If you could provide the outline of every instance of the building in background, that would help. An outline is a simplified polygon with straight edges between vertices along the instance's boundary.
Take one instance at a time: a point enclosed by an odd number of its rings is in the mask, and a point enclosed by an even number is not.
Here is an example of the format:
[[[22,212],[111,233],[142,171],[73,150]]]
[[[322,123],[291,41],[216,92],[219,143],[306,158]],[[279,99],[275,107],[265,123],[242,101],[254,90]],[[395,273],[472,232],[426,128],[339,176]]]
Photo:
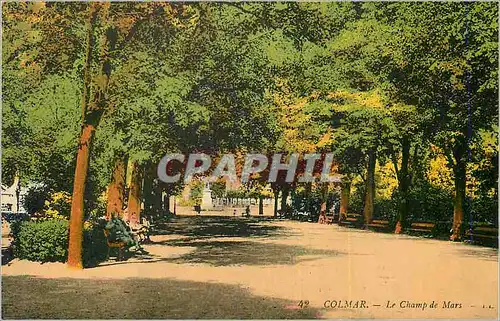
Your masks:
[[[15,176],[14,182],[11,186],[1,185],[1,212],[12,212],[16,213],[21,212],[26,212],[22,205],[24,196],[27,192],[27,187],[21,187],[20,180],[18,176]]]

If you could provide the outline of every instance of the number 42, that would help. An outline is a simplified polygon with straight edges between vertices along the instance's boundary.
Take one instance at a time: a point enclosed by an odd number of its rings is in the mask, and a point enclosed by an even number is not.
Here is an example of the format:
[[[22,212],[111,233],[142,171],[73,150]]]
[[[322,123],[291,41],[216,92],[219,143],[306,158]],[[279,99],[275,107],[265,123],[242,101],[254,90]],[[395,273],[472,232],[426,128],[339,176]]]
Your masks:
[[[303,309],[303,308],[307,308],[308,304],[309,306],[309,301],[307,300],[300,300],[298,304],[299,307]]]

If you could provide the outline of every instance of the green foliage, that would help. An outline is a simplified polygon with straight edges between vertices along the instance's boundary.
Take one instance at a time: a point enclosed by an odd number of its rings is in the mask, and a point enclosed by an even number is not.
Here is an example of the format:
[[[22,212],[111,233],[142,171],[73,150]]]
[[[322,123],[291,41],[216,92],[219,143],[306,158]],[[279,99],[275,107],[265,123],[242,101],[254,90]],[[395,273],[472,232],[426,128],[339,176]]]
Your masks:
[[[105,105],[91,151],[89,173],[85,191],[86,217],[97,217],[105,211],[102,195],[110,181],[115,155],[124,154],[141,165],[158,162],[165,153],[184,152],[312,151],[333,153],[338,171],[351,179],[366,176],[367,156],[374,151],[380,163],[393,162],[399,187],[390,200],[375,198],[375,217],[394,217],[405,199],[409,204],[411,218],[451,219],[453,178],[465,167],[472,197],[470,212],[475,219],[493,221],[492,210],[498,197],[498,6],[494,3],[468,2],[424,3],[359,2],[305,3],[207,3],[185,4],[152,2],[148,3],[112,3],[98,14],[90,72],[92,97],[101,83],[102,56],[110,59],[112,68],[108,88],[99,102]],[[89,3],[16,3],[3,6],[3,41],[2,177],[8,182],[19,172],[24,183],[40,183],[47,188],[32,188],[25,199],[25,208],[31,213],[45,210],[52,217],[67,217],[67,208],[50,198],[48,191],[71,192],[82,114],[81,110],[85,35]],[[267,195],[264,184],[256,179],[242,190],[225,192],[221,185],[213,184],[213,195],[217,197],[254,198]],[[359,185],[351,198],[351,211],[362,213],[365,187]],[[116,32],[118,45],[103,55],[106,31]],[[192,189],[191,202],[200,203],[202,195],[202,185]],[[298,197],[309,201],[314,209],[318,197],[297,192]],[[179,194],[182,184],[166,187],[170,194]],[[429,182],[449,182],[449,191]],[[425,171],[430,167],[446,167],[449,171]],[[287,185],[273,184],[276,190]],[[439,154],[430,151],[438,146]]]
[[[45,262],[65,262],[67,258],[68,242],[68,220],[63,220],[54,219],[50,220],[44,220],[16,222],[12,229],[14,237],[14,255],[19,258],[32,261]],[[87,226],[84,231],[84,244],[83,261],[85,266],[94,266],[105,259],[107,254],[107,243],[101,226],[97,224]]]
[[[363,181],[358,181],[353,184],[351,194],[349,200],[349,212],[352,213],[361,214],[363,213],[364,203],[365,189],[365,185]],[[375,199],[375,203],[377,203],[378,199]]]
[[[202,201],[203,195],[204,185],[204,181],[200,180],[195,180],[191,183],[190,188],[191,186],[190,195],[190,200],[193,204],[194,205],[200,205]]]
[[[425,181],[417,183],[411,189],[408,198],[410,211],[408,219],[410,220],[427,220],[451,222],[453,215],[453,196],[447,191],[439,187],[433,185]]]
[[[43,218],[48,219],[69,219],[71,206],[71,194],[64,192],[55,192],[51,193],[50,200],[45,201],[44,207]]]
[[[43,186],[31,186],[28,190],[24,196],[22,202],[23,202],[23,206],[27,213],[31,215],[35,213],[40,213],[44,210],[45,203],[50,197],[50,191],[47,187]]]
[[[67,259],[68,237],[68,222],[65,220],[48,220],[46,221],[36,221],[22,222],[16,235],[14,235],[14,255],[21,259],[26,259],[31,261],[48,262],[53,262],[58,261],[63,262]]]
[[[480,197],[473,199],[466,203],[468,206],[470,203],[470,209],[467,210],[467,213],[471,213],[471,217],[465,217],[465,221],[469,222],[472,216],[472,222],[483,222],[498,226],[498,198],[481,195]]]
[[[211,192],[212,198],[221,198],[225,197],[226,193],[226,184],[224,180],[217,180],[211,184]]]
[[[292,195],[292,202],[291,207],[294,212],[303,212],[307,213],[309,217],[314,221],[319,217],[321,206],[323,196],[320,188],[313,188],[309,191],[305,188],[303,189],[299,189],[294,193]],[[327,213],[331,207],[332,207],[334,203],[339,201],[339,194],[330,191],[327,195],[326,203]]]
[[[107,253],[108,249],[107,242],[102,226],[97,223],[89,226],[84,230],[84,237],[83,258],[83,263],[85,267],[90,267],[95,266],[99,263],[105,261],[107,257]]]
[[[240,199],[249,198],[248,191],[245,189],[239,188],[241,189],[233,190],[228,190],[226,193],[226,197],[232,199]]]
[[[398,205],[397,198],[385,199],[375,198],[374,207],[374,218],[381,219],[386,219],[393,223],[396,222],[398,211]]]

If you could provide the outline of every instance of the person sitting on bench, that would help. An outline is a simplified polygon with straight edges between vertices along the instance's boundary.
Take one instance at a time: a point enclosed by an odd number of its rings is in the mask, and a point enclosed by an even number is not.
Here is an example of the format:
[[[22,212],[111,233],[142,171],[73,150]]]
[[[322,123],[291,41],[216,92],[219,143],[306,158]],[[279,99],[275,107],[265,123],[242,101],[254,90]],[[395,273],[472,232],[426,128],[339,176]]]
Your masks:
[[[149,225],[147,221],[146,221],[144,217],[143,219],[145,222],[145,224],[141,224],[137,222],[131,222],[129,221],[127,222],[131,229],[131,233],[134,238],[139,242],[145,242],[143,241],[149,240]]]
[[[114,212],[110,219],[105,226],[105,229],[109,231],[109,235],[110,241],[117,241],[122,242],[126,244],[127,249],[134,247],[136,252],[140,252],[144,251],[137,240],[134,239],[132,235],[131,230],[122,219],[118,217]]]

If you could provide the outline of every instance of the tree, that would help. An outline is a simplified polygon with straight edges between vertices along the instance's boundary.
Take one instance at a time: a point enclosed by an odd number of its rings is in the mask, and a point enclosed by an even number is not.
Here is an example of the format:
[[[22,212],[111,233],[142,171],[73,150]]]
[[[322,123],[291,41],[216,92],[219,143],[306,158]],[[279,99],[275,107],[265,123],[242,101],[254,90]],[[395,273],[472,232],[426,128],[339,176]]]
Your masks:
[[[462,222],[464,217],[466,188],[467,165],[471,160],[469,156],[470,143],[481,129],[490,127],[498,115],[497,102],[498,95],[497,70],[498,53],[492,46],[498,40],[497,24],[497,6],[489,4],[450,3],[419,6],[413,4],[395,5],[373,5],[371,12],[374,17],[381,18],[386,24],[386,29],[391,36],[388,50],[395,67],[388,76],[388,82],[398,98],[417,107],[417,111],[425,116],[430,135],[434,136],[433,142],[442,148],[448,159],[448,166],[453,170],[455,185],[453,228],[452,240],[460,240],[463,231]]]
[[[151,17],[160,18],[164,13],[169,14],[168,9],[172,9],[169,4],[149,4],[132,7],[124,4],[112,6],[117,9],[110,12],[111,4],[103,4],[93,3],[88,6],[89,16],[87,38],[85,50],[85,63],[83,67],[83,89],[82,96],[83,122],[77,158],[74,181],[70,224],[68,260],[68,266],[72,267],[81,268],[82,243],[84,210],[84,197],[85,185],[87,178],[91,147],[95,130],[99,123],[103,114],[109,107],[107,100],[108,88],[112,70],[112,55],[116,55],[136,33],[141,23]],[[97,27],[103,30],[99,57],[95,59],[100,67],[99,73],[94,81],[95,86],[92,92],[90,87],[92,83],[90,66],[94,60],[93,52],[97,43],[93,36]],[[131,23],[129,9],[136,9]],[[137,184],[137,178],[132,181]],[[179,20],[173,19],[174,24]],[[154,25],[150,30],[154,30]]]

